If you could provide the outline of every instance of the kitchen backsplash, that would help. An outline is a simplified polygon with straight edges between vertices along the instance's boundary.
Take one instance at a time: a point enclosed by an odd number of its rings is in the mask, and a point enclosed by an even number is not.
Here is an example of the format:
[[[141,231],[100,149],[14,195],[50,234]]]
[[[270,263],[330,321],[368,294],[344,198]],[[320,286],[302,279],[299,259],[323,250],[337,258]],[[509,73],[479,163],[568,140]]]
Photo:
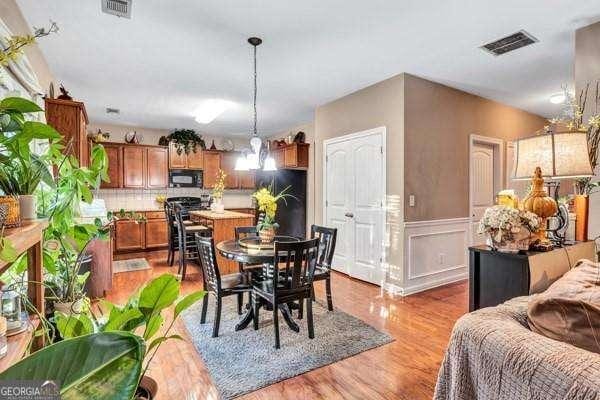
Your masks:
[[[187,196],[198,196],[201,194],[210,194],[210,190],[191,188],[170,188],[166,189],[100,189],[94,192],[94,196],[104,200],[106,205],[107,210],[112,211],[123,209],[129,211],[140,211],[158,209],[162,209],[162,206],[155,200],[158,195],[165,195],[166,197]],[[224,194],[223,201],[226,208],[248,208],[253,207],[251,194],[253,190],[226,190]]]

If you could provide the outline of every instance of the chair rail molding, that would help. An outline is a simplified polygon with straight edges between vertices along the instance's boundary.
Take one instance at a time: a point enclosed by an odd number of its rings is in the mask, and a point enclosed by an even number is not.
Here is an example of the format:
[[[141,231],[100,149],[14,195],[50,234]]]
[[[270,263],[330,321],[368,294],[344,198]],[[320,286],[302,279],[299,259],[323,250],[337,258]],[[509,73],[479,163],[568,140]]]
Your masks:
[[[404,238],[405,255],[404,260],[404,277],[401,290],[395,288],[394,292],[404,295],[408,295],[468,278],[467,265],[468,261],[467,250],[469,243],[469,225],[470,221],[469,217],[448,219],[406,222],[404,226],[405,233]]]

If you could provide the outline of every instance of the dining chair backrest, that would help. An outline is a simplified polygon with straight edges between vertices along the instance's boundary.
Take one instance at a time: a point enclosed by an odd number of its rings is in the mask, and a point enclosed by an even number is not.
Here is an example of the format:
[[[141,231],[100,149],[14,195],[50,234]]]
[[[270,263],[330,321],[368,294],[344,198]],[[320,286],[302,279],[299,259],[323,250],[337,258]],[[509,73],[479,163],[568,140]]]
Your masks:
[[[309,239],[309,240],[294,242],[275,242],[275,246],[273,282],[274,292],[278,295],[283,295],[296,293],[301,291],[310,290],[313,280],[318,252],[318,247],[319,239]]]
[[[238,227],[235,227],[235,240],[237,241],[246,237],[258,237],[258,231],[256,226],[242,226]]]
[[[336,244],[337,232],[337,228],[331,228],[315,225],[311,225],[311,238],[315,238],[319,239],[319,250],[317,260],[317,267],[329,270],[331,269]]]
[[[196,240],[199,258],[203,273],[205,284],[205,290],[216,292],[219,292],[221,288],[221,279],[216,257],[215,247],[214,246],[214,239],[211,237],[206,237],[196,232],[195,238]]]

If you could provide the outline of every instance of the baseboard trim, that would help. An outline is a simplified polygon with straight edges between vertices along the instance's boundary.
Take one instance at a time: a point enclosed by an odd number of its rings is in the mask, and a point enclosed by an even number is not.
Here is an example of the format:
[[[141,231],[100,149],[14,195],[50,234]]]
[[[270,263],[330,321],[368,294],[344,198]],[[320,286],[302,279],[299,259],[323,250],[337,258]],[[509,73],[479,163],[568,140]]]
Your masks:
[[[423,284],[406,287],[401,288],[404,296],[406,296],[414,294],[431,289],[460,281],[468,279],[468,271],[464,271],[466,272],[451,276],[447,278],[431,281]]]
[[[433,226],[448,225],[455,224],[470,223],[470,219],[467,217],[462,217],[460,218],[441,219],[435,220],[428,220],[416,221],[404,222],[404,228],[426,227]]]

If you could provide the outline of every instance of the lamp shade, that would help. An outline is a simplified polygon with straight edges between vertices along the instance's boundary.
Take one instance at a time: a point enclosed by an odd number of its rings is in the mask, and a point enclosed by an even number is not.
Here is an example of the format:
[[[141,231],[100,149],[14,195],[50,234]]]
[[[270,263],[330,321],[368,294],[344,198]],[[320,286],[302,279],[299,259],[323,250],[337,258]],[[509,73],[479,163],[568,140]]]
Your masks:
[[[587,134],[578,132],[568,132],[564,133],[555,133],[543,134],[518,140],[516,144],[516,152],[513,179],[530,179],[537,167],[541,168],[543,176],[556,179],[586,177],[593,176],[588,150]]]

